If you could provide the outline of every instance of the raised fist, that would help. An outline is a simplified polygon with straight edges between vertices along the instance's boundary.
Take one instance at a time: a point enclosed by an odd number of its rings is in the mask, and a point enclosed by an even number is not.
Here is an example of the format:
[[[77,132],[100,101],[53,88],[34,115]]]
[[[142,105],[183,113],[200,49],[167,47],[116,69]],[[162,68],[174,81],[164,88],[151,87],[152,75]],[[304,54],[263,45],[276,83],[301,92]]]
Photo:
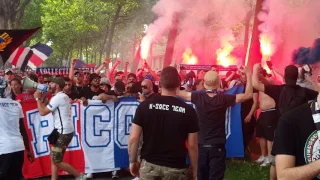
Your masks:
[[[72,62],[73,67],[76,63],[78,59],[73,59]]]

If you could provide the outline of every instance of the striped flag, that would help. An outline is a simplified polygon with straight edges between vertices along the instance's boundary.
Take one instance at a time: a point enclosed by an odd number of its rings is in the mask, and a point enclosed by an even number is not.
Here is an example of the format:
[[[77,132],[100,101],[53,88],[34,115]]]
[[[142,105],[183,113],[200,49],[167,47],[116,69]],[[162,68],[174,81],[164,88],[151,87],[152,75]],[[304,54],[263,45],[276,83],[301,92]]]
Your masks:
[[[53,51],[53,49],[45,44],[38,43],[30,48],[33,53],[28,62],[28,66],[31,68],[36,68],[40,66],[50,55]]]
[[[21,44],[36,32],[41,28],[34,28],[36,29],[32,29],[14,30],[1,30],[0,28],[0,60],[4,61],[3,62],[4,65],[9,58]]]
[[[15,50],[11,55],[8,60],[8,62],[17,67],[21,69],[20,70],[24,71],[28,65],[31,68],[36,68],[40,66],[50,55],[53,51],[50,47],[44,44],[38,43],[37,44],[31,47],[25,47],[27,48],[20,47]]]
[[[21,69],[21,70],[25,70],[26,67],[28,63],[28,59],[32,56],[32,53],[31,48],[27,47],[26,48],[22,47],[19,47],[12,53],[8,60],[8,62],[17,67]]]

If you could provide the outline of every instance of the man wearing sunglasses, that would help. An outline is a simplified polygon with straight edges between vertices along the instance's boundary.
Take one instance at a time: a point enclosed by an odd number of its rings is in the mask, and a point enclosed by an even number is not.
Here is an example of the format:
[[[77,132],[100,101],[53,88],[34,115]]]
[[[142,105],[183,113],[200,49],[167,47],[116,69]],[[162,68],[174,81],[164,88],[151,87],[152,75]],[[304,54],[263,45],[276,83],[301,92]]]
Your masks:
[[[89,70],[84,70],[83,73],[83,80],[84,86],[90,86],[91,81],[90,80],[90,76],[91,78]]]
[[[153,90],[153,85],[152,81],[151,81],[147,79],[143,80],[141,83],[142,93],[146,99],[148,99],[152,98],[155,94]]]
[[[79,96],[81,91],[84,89],[83,80],[83,73],[79,71],[78,71],[74,73],[74,83],[75,83],[73,87],[72,86],[72,91],[73,91]]]
[[[79,99],[81,99],[82,100],[84,105],[86,106],[88,102],[89,98],[91,100],[100,100],[105,101],[111,99],[116,100],[115,96],[106,95],[104,89],[103,91],[100,87],[100,82],[101,78],[98,74],[94,73],[90,75],[90,79],[89,80],[91,84],[91,86],[90,87],[86,87],[80,92]]]

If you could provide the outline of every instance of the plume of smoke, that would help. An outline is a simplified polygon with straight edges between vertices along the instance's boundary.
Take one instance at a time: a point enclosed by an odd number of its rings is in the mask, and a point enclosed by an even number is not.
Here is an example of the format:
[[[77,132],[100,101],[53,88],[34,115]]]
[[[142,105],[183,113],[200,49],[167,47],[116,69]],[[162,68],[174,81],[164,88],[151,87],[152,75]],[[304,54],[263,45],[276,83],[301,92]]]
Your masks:
[[[153,23],[149,25],[145,36],[142,40],[141,46],[143,56],[147,54],[148,54],[149,48],[152,42],[155,42],[159,40],[162,36],[162,35],[166,33],[171,26],[172,20],[176,13],[180,13],[183,11],[185,7],[184,8],[183,0],[160,0],[152,9],[152,10],[158,17]]]
[[[263,11],[259,15],[259,19],[264,22],[259,28],[263,35],[267,35],[270,39],[273,50],[273,54],[276,53],[274,59],[276,59],[277,63],[281,68],[292,62],[292,60],[300,62],[304,62],[303,57],[306,53],[308,48],[302,48],[295,51],[292,57],[292,52],[298,47],[308,47],[317,36],[319,36],[320,21],[320,10],[319,12],[320,5],[320,1],[314,0],[265,0],[263,6]]]
[[[221,48],[220,43],[226,40],[219,40],[222,39],[229,39],[230,34],[224,32],[229,32],[234,26],[243,22],[249,9],[244,0],[173,0],[161,0],[153,7],[153,12],[158,15],[158,19],[150,25],[146,34],[142,42],[142,46],[158,40],[164,35],[165,35],[171,26],[172,19],[176,13],[180,13],[179,29],[179,33],[176,40],[174,57],[180,63],[183,52],[189,47],[191,48],[194,54],[201,59],[201,63],[205,63],[205,59],[214,58],[216,49]],[[221,36],[221,34],[226,34],[226,36]]]
[[[180,21],[180,32],[177,38],[175,50],[176,50],[175,58],[178,59],[188,46],[189,46],[201,61],[203,63],[214,63],[212,62],[215,58],[217,49],[222,49],[227,45],[232,45],[228,43],[234,42],[235,38],[231,30],[235,25],[242,23],[245,18],[249,8],[243,0],[198,0],[192,2],[189,10],[184,13],[183,17]]]

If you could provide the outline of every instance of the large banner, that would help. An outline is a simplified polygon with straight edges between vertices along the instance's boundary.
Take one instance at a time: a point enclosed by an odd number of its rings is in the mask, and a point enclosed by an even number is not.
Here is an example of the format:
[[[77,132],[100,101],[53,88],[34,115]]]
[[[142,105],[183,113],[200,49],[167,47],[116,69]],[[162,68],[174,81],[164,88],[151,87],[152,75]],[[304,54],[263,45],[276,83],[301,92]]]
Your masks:
[[[72,104],[72,119],[75,129],[75,134],[73,139],[68,148],[64,158],[64,161],[70,164],[79,171],[88,173],[105,172],[116,170],[123,168],[128,168],[129,164],[129,159],[127,149],[131,126],[134,115],[139,103],[133,98],[122,98],[117,102],[109,101],[104,104],[99,101],[89,101],[89,105],[85,107],[80,103],[76,103]],[[35,103],[22,104],[25,117],[24,122],[26,126],[31,148],[35,156],[35,162],[31,164],[26,158],[23,169],[24,178],[33,178],[52,175],[51,174],[50,147],[47,138],[53,129],[53,123],[52,115],[40,116]],[[227,157],[243,157],[243,151],[240,109],[240,105],[235,105],[226,112]],[[236,87],[227,93],[236,94],[243,91],[243,87]],[[66,172],[61,171],[60,174],[66,174]],[[193,105],[189,102],[188,104]]]

